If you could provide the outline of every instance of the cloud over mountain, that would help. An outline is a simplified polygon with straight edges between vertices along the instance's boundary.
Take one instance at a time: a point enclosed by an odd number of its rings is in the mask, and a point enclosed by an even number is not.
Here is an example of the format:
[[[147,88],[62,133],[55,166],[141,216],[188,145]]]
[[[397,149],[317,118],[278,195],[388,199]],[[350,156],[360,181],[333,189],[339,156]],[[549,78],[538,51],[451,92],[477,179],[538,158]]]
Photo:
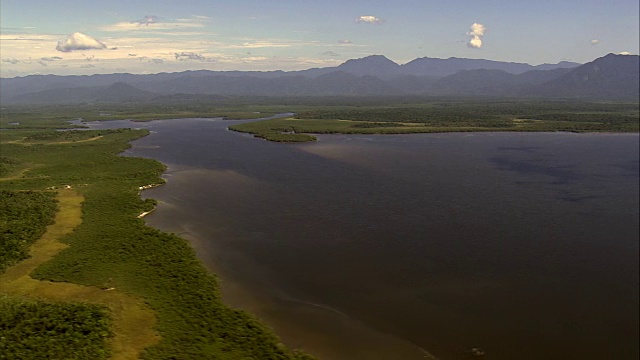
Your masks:
[[[468,46],[472,48],[481,48],[483,44],[482,42],[482,38],[484,35],[485,30],[485,26],[483,24],[477,23],[473,23],[470,28],[471,31],[466,34],[471,36],[470,42],[469,40]]]
[[[74,32],[76,33],[71,34],[63,41],[59,41],[55,49],[62,52],[69,52],[79,50],[90,50],[94,49],[99,50],[108,48],[105,44],[94,38],[88,35],[78,32]]]

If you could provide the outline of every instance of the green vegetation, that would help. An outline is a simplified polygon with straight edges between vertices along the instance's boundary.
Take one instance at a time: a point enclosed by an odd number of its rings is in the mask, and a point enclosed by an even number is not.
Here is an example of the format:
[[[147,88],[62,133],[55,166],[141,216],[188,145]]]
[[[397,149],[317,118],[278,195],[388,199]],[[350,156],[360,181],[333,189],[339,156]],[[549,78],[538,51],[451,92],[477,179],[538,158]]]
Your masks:
[[[68,314],[74,327],[87,334],[83,348],[94,352],[84,358],[102,358],[108,353],[105,341],[111,344],[111,355],[124,357],[126,347],[140,347],[144,359],[304,359],[310,356],[286,349],[268,328],[247,313],[229,308],[222,303],[215,276],[208,274],[185,239],[147,227],[137,216],[154,208],[153,200],[140,200],[138,187],[159,183],[164,166],[153,160],[118,156],[132,141],[148,134],[145,130],[55,131],[83,126],[67,122],[74,119],[97,120],[130,119],[142,120],[189,117],[257,118],[284,112],[296,112],[296,117],[273,119],[230,126],[233,130],[247,132],[272,141],[311,141],[314,133],[385,134],[469,131],[638,131],[638,103],[591,103],[575,101],[516,101],[497,99],[476,99],[344,97],[328,98],[229,98],[205,103],[135,104],[93,104],[69,106],[3,107],[0,120],[0,147],[0,230],[4,236],[2,264],[5,274],[0,275],[0,291],[10,294],[0,298],[5,335],[3,339],[22,339],[19,346],[27,346],[33,341],[51,342],[75,339],[77,335],[63,326],[62,314]],[[62,222],[64,229],[57,238],[66,244],[48,242],[44,257],[33,252],[32,257],[7,268],[11,264],[27,257],[26,249],[44,231],[56,203],[48,188],[59,188],[70,184],[82,203],[82,213]],[[26,274],[8,272],[37,258],[44,260],[28,265]],[[62,346],[70,352],[48,358],[74,358],[73,347]],[[29,301],[30,293],[59,301]],[[148,332],[138,339],[136,330],[153,328],[159,337]],[[43,324],[48,329],[45,336],[34,330]],[[39,358],[41,353],[30,353],[26,357]],[[37,340],[36,333],[50,338]]]
[[[308,355],[288,350],[267,327],[245,312],[232,309],[223,304],[216,280],[196,258],[194,251],[184,239],[148,227],[136,216],[150,209],[154,202],[140,200],[138,187],[161,182],[159,176],[165,167],[155,160],[124,157],[116,155],[129,147],[129,142],[147,134],[144,130],[87,131],[64,134],[54,131],[33,133],[37,120],[16,118],[14,113],[12,120],[28,125],[25,130],[0,131],[3,156],[31,166],[17,176],[0,178],[0,189],[7,191],[38,191],[53,187],[59,188],[68,184],[85,199],[82,205],[82,223],[61,239],[68,245],[49,261],[36,268],[30,275],[40,280],[78,284],[90,287],[69,290],[93,295],[123,293],[142,299],[154,311],[157,318],[155,328],[160,336],[159,342],[145,349],[141,356],[146,359],[309,359]],[[34,311],[25,315],[27,321],[35,323],[42,317],[56,325],[50,329],[50,336],[57,337],[61,319]],[[93,318],[78,316],[78,321],[90,327]],[[26,301],[23,294],[17,297],[12,293],[12,301]],[[14,281],[34,286],[33,282],[18,279]],[[118,337],[120,329],[113,327],[114,337]],[[26,338],[30,336],[18,329],[13,329]],[[46,303],[36,303],[36,307],[44,309]],[[18,323],[9,323],[9,328],[15,328]],[[109,315],[115,317],[114,310],[110,308]],[[26,357],[37,358],[35,352]],[[70,354],[57,358],[73,358]],[[82,308],[68,308],[83,312]],[[67,118],[76,118],[71,112]]]
[[[27,258],[30,245],[43,235],[46,226],[53,222],[56,208],[55,193],[51,192],[19,191],[12,191],[0,190],[0,273],[4,272],[6,268],[19,261]]]
[[[85,286],[63,282],[49,282],[36,280],[30,276],[37,267],[49,261],[68,245],[62,244],[59,240],[72,233],[82,222],[82,204],[85,198],[70,189],[57,190],[58,210],[53,224],[47,226],[45,233],[30,247],[29,258],[10,267],[0,276],[1,289],[3,293],[14,296],[16,300],[31,298],[46,300],[50,302],[90,303],[108,310],[113,335],[109,340],[109,349],[104,339],[94,337],[96,348],[102,348],[104,353],[111,352],[113,359],[137,359],[145,348],[158,342],[158,337],[153,329],[156,319],[154,312],[139,299],[112,288],[105,290],[97,287]],[[13,336],[24,340],[25,344],[31,342],[31,336],[38,336],[28,331],[14,330]],[[39,351],[32,354],[25,350],[21,354],[21,358],[35,358]],[[53,312],[51,321],[60,321]],[[47,336],[55,337],[56,333],[52,330]],[[45,310],[39,312],[44,317],[48,316]],[[27,316],[24,321],[30,321]]]
[[[8,177],[16,173],[23,168],[22,164],[19,159],[14,158],[5,156],[0,156],[0,178]]]
[[[0,358],[5,359],[77,359],[96,360],[109,358],[109,351],[105,344],[110,334],[107,312],[103,307],[80,303],[53,303],[22,298],[11,297],[0,294],[0,348],[2,352]]]
[[[638,103],[588,103],[573,101],[502,101],[458,100],[433,100],[420,103],[407,102],[392,104],[359,106],[327,106],[323,108],[307,109],[296,112],[295,118],[279,119],[272,119],[230,126],[230,130],[251,133],[258,137],[273,141],[288,142],[298,142],[316,140],[308,133],[323,134],[339,133],[344,134],[391,134],[447,132],[494,131],[572,131],[639,132],[639,116]]]
[[[146,121],[160,119],[193,118],[215,118],[220,117],[228,119],[248,119],[268,117],[288,110],[282,106],[262,105],[251,105],[241,102],[211,102],[156,104],[115,104],[111,103],[101,104],[69,105],[16,106],[3,106],[0,118],[0,128],[5,129],[68,129],[84,127],[79,124],[72,124],[66,121],[73,120],[79,120],[92,121],[129,119],[137,121]]]
[[[41,132],[30,134],[24,138],[24,142],[49,142],[54,143],[83,141],[95,139],[108,134],[119,133],[126,131],[125,129],[118,129],[112,130],[99,130],[89,131],[75,130],[50,132]]]

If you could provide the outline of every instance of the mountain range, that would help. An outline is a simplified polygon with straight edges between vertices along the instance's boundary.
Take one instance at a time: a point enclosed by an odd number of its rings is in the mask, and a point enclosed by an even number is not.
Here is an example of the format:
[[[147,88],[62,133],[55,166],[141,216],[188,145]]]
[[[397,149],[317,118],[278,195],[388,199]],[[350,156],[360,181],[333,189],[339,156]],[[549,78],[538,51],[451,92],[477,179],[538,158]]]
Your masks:
[[[534,66],[527,64],[474,59],[449,58],[445,59],[419,58],[402,65],[396,63],[381,55],[375,55],[347,61],[338,66],[287,72],[281,71],[255,72],[231,71],[221,72],[202,70],[144,75],[124,74],[103,74],[87,76],[32,75],[23,77],[0,79],[0,100],[3,104],[26,103],[139,102],[178,99],[195,99],[204,95],[277,96],[381,95],[472,96],[615,99],[639,100],[639,56],[610,54],[585,64],[564,62]]]

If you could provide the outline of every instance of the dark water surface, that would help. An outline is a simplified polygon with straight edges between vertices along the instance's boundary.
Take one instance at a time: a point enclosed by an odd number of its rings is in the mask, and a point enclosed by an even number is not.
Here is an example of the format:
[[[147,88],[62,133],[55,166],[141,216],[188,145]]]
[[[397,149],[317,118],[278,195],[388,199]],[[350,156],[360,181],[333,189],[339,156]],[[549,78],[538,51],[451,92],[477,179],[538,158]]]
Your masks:
[[[225,129],[235,121],[183,119],[145,123],[109,122],[91,127],[145,127],[153,134],[135,142],[126,155],[154,158],[168,165],[167,185],[146,191],[145,196],[160,200],[159,208],[146,219],[151,226],[179,234],[191,241],[204,263],[220,276],[226,302],[253,312],[273,327],[286,343],[328,359],[425,359],[428,352],[444,360],[471,358],[470,348],[483,348],[487,359],[638,359],[639,134],[505,133],[470,133],[379,136],[321,135],[318,142],[294,145],[271,143]]]

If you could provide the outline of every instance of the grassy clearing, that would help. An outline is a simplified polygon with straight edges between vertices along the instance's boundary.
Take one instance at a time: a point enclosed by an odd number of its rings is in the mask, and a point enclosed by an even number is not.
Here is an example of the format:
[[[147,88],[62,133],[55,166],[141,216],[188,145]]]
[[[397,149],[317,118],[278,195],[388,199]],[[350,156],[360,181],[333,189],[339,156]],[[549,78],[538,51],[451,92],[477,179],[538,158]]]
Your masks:
[[[37,267],[49,261],[68,245],[62,243],[58,240],[72,233],[82,222],[82,196],[70,190],[61,190],[57,198],[59,206],[54,223],[48,226],[46,232],[31,248],[29,258],[7,269],[0,279],[3,293],[22,299],[32,298],[50,301],[75,303],[77,310],[69,309],[72,314],[81,311],[88,311],[77,303],[90,303],[108,308],[112,323],[111,329],[114,334],[110,340],[112,359],[137,359],[144,348],[158,342],[159,338],[153,328],[156,321],[153,311],[139,299],[114,289],[110,290],[68,283],[56,283],[33,279],[30,275]],[[54,328],[62,326],[61,320],[55,319],[48,319],[54,327],[53,332],[48,338],[51,343],[65,333]],[[64,359],[82,349],[76,349],[59,349]],[[62,304],[53,304],[44,302],[42,307],[52,307],[51,310],[68,309]],[[101,330],[102,336],[97,336],[96,341],[105,340],[107,333]],[[42,336],[42,335],[25,333],[27,345],[31,336]],[[27,303],[31,307],[40,308],[37,303]],[[37,354],[37,348],[33,348],[35,352],[31,356]],[[92,343],[93,347],[100,347]],[[82,320],[77,323],[83,324]],[[107,353],[103,350],[98,352]]]
[[[45,227],[53,222],[57,206],[54,192],[25,191],[12,191],[0,190],[0,274],[4,272],[6,268],[22,260],[28,258],[29,248],[34,242],[40,238],[45,231]]]

